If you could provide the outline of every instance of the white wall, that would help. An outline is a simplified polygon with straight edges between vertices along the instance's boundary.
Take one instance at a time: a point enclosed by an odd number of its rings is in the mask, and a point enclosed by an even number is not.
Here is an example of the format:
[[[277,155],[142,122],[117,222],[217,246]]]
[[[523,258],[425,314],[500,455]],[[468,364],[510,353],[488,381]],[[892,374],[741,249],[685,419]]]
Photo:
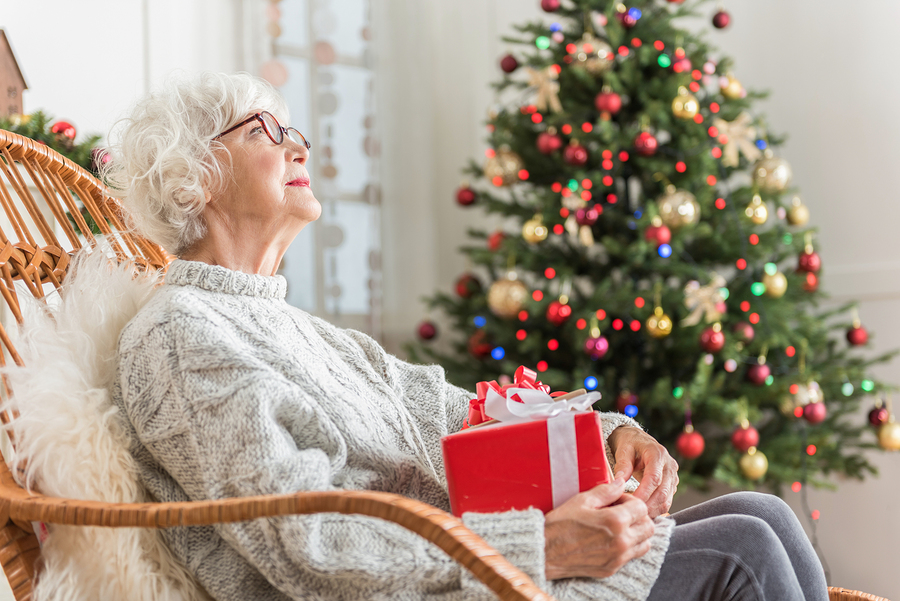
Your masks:
[[[898,89],[895,62],[896,23],[900,22],[900,4],[882,0],[861,6],[812,0],[731,0],[725,4],[734,19],[728,31],[709,30],[710,38],[736,60],[736,75],[746,86],[772,90],[771,99],[761,105],[775,131],[791,134],[783,155],[792,163],[797,183],[820,231],[818,249],[824,261],[823,286],[837,300],[859,298],[862,322],[874,333],[873,353],[900,346],[900,265],[895,238],[900,212],[894,166],[900,163]],[[476,209],[460,209],[453,200],[463,164],[483,156],[486,112],[493,99],[488,83],[499,78],[498,58],[507,50],[499,36],[513,33],[512,25],[540,14],[537,0],[466,0],[421,2],[396,0],[385,7],[380,30],[385,142],[385,343],[394,350],[414,336],[416,323],[428,314],[419,299],[439,288],[449,291],[455,278],[466,269],[465,258],[455,250],[466,241],[465,228],[480,225],[485,217]],[[838,492],[811,491],[810,506],[821,511],[818,535],[835,584],[900,600],[896,547],[900,532],[900,454],[870,453],[882,476],[862,482],[835,480]],[[881,379],[900,385],[900,360],[874,370]],[[788,501],[800,515],[799,495],[788,492]],[[679,506],[704,498],[697,494],[680,497]]]

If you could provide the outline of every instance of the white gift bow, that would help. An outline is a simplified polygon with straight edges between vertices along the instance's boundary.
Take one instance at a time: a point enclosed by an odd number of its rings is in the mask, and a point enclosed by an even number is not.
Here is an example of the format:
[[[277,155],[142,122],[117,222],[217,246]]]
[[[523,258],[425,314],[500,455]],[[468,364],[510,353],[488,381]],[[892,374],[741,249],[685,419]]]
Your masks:
[[[507,389],[505,398],[492,388],[488,390],[485,399],[484,411],[486,415],[503,423],[519,423],[558,416],[565,412],[584,412],[589,411],[592,404],[601,398],[601,394],[597,392],[592,392],[572,398],[558,401],[543,391],[529,388],[511,388]],[[522,402],[518,402],[512,398],[517,395]]]
[[[521,388],[508,388],[506,399],[493,389],[489,389],[485,398],[485,414],[505,424],[520,423],[546,418],[552,494],[554,509],[580,492],[579,472],[575,423],[575,415],[589,412],[592,404],[601,398],[600,392],[586,393],[573,398],[556,401],[548,394],[540,390]],[[522,402],[512,400],[516,394]]]

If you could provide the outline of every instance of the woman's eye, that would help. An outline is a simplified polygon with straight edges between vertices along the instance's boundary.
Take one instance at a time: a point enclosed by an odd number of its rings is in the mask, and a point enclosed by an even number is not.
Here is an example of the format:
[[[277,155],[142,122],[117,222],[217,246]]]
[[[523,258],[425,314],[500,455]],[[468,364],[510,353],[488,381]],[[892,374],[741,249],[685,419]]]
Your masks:
[[[263,133],[263,128],[260,126],[256,126],[251,130],[251,134]]]

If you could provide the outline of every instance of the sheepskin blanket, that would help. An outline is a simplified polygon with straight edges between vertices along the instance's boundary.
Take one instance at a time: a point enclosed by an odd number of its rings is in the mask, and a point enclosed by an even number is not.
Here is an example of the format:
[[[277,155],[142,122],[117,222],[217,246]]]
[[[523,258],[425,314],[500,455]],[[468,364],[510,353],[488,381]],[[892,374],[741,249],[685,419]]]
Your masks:
[[[49,495],[87,500],[127,503],[151,501],[137,479],[137,469],[129,451],[122,416],[111,400],[110,389],[115,374],[117,341],[120,331],[151,297],[163,276],[156,272],[135,277],[132,265],[116,265],[101,250],[90,253],[82,252],[76,258],[60,294],[49,295],[46,304],[33,299],[27,292],[19,295],[27,323],[18,332],[16,345],[27,367],[6,366],[2,371],[8,376],[14,396],[4,406],[21,414],[9,427],[17,443],[9,461],[14,474],[18,473],[22,485]],[[160,531],[151,529],[50,526],[42,548],[43,564],[36,583],[35,600],[93,600],[190,601],[210,599],[166,548]]]

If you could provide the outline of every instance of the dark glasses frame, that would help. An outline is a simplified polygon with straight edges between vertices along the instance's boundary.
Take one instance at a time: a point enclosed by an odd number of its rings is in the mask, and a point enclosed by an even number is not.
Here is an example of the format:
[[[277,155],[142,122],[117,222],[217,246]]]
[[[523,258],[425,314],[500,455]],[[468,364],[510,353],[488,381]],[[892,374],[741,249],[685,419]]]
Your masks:
[[[302,133],[292,127],[286,128],[282,126],[272,114],[266,111],[262,111],[253,115],[250,117],[216,136],[212,139],[217,139],[257,119],[261,124],[263,129],[272,142],[278,145],[283,143],[285,134],[295,142],[301,143],[290,134],[295,133],[306,148],[310,149],[311,145]],[[270,117],[277,127],[275,132],[270,131],[270,128],[263,116]]]

